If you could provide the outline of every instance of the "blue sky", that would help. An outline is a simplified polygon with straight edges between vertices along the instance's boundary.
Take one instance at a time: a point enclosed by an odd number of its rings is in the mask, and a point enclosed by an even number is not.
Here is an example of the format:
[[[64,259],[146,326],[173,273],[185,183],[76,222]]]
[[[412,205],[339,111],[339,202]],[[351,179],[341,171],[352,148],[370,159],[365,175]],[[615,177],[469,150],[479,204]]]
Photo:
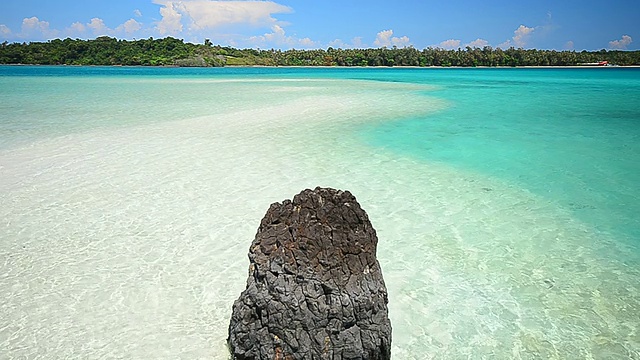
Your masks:
[[[531,0],[527,1],[475,0],[423,1],[334,0],[215,1],[210,0],[3,0],[0,6],[0,41],[19,42],[39,41],[66,37],[86,39],[104,35],[127,39],[171,36],[200,44],[206,37],[216,44],[245,48],[299,48],[413,46],[420,49],[427,47],[454,48],[469,46],[516,47],[563,50],[640,49],[640,0]]]

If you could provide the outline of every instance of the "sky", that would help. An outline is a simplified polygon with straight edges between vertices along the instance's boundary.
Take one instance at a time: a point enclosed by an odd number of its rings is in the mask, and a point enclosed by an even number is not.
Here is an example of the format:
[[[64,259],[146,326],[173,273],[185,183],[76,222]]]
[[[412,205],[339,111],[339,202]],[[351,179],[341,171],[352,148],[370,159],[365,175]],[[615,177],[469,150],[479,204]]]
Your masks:
[[[353,0],[278,0],[271,1],[239,0],[1,0],[0,5],[0,42],[23,42],[44,41],[57,38],[90,39],[104,35],[124,39],[161,38],[170,36],[194,43],[203,43],[206,38],[215,44],[240,48],[279,49],[401,47],[412,46],[419,49],[430,47],[448,49],[471,47],[530,48],[581,51],[607,49],[640,50],[640,0],[530,0],[524,1],[510,0],[413,0],[409,1]]]

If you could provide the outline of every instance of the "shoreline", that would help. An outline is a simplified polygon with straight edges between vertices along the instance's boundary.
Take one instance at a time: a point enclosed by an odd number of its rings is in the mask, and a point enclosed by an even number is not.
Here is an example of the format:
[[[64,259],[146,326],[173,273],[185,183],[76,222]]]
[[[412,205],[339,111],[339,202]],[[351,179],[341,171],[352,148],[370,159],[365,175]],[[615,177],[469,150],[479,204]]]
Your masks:
[[[220,67],[190,67],[170,65],[162,65],[158,66],[150,65],[84,65],[62,64],[0,64],[0,66],[19,67],[26,67],[30,66],[37,67],[76,67],[80,68],[84,67],[88,68],[101,67],[126,68],[183,68],[187,69],[202,68],[206,68],[210,69],[215,68],[286,68],[333,69],[526,69],[573,69],[578,68],[582,69],[593,68],[640,68],[640,65],[618,65],[604,66],[584,65],[542,66],[449,66],[298,66],[300,65],[293,66],[253,65],[227,65]]]
[[[496,67],[488,66],[425,66],[278,66],[256,65],[228,65],[224,67],[235,68],[308,68],[331,69],[349,69],[353,68],[362,69],[516,69],[520,68],[541,69],[554,69],[591,68],[640,68],[640,65],[633,65],[595,66],[584,65],[568,66],[494,66]]]

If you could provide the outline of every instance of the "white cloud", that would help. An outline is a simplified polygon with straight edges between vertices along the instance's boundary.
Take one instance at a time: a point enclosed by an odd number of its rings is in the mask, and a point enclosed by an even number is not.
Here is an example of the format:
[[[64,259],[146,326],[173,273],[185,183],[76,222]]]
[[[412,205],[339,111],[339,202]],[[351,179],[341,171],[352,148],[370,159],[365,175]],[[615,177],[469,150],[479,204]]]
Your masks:
[[[399,38],[395,37],[392,38],[392,42],[394,46],[403,47],[410,45],[410,40],[407,36],[403,36]]]
[[[479,38],[473,41],[472,41],[466,45],[472,48],[484,48],[485,46],[489,46],[489,42],[486,40]]]
[[[336,39],[330,42],[329,42],[328,46],[335,48],[365,48],[367,47],[363,42],[361,37],[354,37],[351,41],[351,43],[346,43],[342,40],[340,39]]]
[[[623,35],[621,39],[619,40],[610,41],[609,44],[609,48],[612,49],[625,50],[633,41],[630,35]]]
[[[161,35],[169,34],[175,34],[183,30],[182,19],[182,15],[175,8],[173,3],[168,2],[164,7],[160,8],[160,13],[163,19],[157,23],[157,29]]]
[[[158,24],[158,30],[165,33],[177,32],[182,30],[181,19],[190,20],[190,28],[196,30],[209,29],[227,25],[243,24],[257,26],[267,26],[279,23],[272,15],[280,13],[289,13],[293,11],[290,7],[278,4],[271,1],[256,1],[252,0],[246,1],[231,0],[227,1],[205,0],[184,0],[180,1],[168,0],[152,0],[157,4],[162,6],[160,11],[163,18]]]
[[[378,47],[386,47],[390,46],[405,47],[410,44],[410,40],[407,36],[399,37],[393,37],[393,30],[383,30],[377,34],[374,44]]]
[[[124,23],[116,28],[116,31],[121,32],[123,31],[128,34],[131,34],[141,29],[142,28],[142,24],[133,19],[129,19]]]
[[[537,28],[528,27],[524,25],[520,25],[514,32],[514,36],[510,39],[497,46],[501,48],[515,47],[520,48],[524,48],[528,43],[531,36]]]
[[[43,32],[48,30],[49,28],[49,23],[45,21],[41,21],[36,17],[30,17],[32,18],[27,18],[23,19],[22,25],[22,29],[24,32],[32,30],[39,30]]]
[[[91,29],[94,35],[98,36],[102,36],[107,35],[110,31],[110,30],[106,25],[102,19],[98,18],[92,18],[90,22],[91,23],[86,24],[87,28]]]
[[[131,35],[143,29],[143,24],[134,19],[130,19],[113,29],[107,26],[103,20],[99,18],[94,18],[88,23],[75,22],[64,31],[65,36],[85,38],[89,35],[94,36],[106,36]]]
[[[135,9],[134,12],[133,12],[136,17],[142,17],[142,13],[139,9]]]
[[[83,24],[79,22],[76,22],[72,24],[68,30],[68,32],[70,32],[76,34],[81,34],[85,32],[86,30],[86,26]]]
[[[276,41],[278,42],[282,42],[286,41],[286,38],[285,31],[282,27],[278,25],[274,25],[272,28],[273,33],[267,33],[262,36],[262,38],[266,40],[264,41],[272,42]]]
[[[316,45],[316,42],[312,41],[310,38],[306,37],[306,38],[299,39],[299,41],[298,41],[301,46],[308,48],[310,48]]]
[[[272,32],[259,36],[253,36],[248,39],[254,46],[265,47],[276,45],[290,47],[298,47],[307,48],[316,47],[318,44],[309,38],[297,38],[293,36],[288,36],[283,28],[279,25],[276,24],[272,26]]]
[[[386,46],[390,46],[391,44],[391,36],[393,36],[393,30],[382,30],[384,31],[380,31],[376,37],[376,38],[373,43],[377,46],[381,47]]]
[[[534,32],[534,28],[527,27],[523,25],[520,25],[519,28],[514,31],[515,36],[514,34],[513,40],[514,44],[519,47],[524,47],[526,44],[530,35]]]
[[[387,46],[391,45],[391,41],[390,38],[391,38],[393,34],[393,30],[383,30],[377,34],[376,38],[374,42],[375,45],[380,47]]]
[[[329,47],[336,48],[346,48],[350,47],[346,44],[340,39],[336,39],[334,40],[329,42],[328,45]]]
[[[564,46],[564,50],[574,50],[574,42],[572,41],[567,41]]]
[[[92,30],[91,31],[94,35],[99,36],[106,35],[112,31],[104,23],[104,21],[98,18],[94,18],[88,23],[75,22],[68,27],[64,31],[65,36],[70,37],[84,38],[88,36],[88,31]]]
[[[44,37],[47,38],[55,37],[58,33],[57,31],[49,28],[49,22],[45,21],[42,21],[36,17],[32,17],[23,19],[21,28],[22,32],[19,36],[24,37],[31,37],[40,38]]]
[[[0,25],[0,35],[5,36],[5,37],[11,35],[12,33],[11,29],[5,25],[1,24],[3,25]]]
[[[443,49],[456,49],[460,47],[461,40],[450,39],[440,43],[438,46],[439,47]]]

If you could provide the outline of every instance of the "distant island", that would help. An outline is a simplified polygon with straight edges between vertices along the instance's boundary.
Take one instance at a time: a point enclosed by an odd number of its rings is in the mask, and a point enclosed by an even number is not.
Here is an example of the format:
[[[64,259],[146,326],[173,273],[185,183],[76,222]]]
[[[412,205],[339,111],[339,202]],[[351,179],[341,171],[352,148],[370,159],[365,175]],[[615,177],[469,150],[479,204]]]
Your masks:
[[[14,43],[0,43],[0,64],[50,65],[163,66],[206,67],[239,66],[364,66],[467,67],[571,66],[590,65],[612,65],[623,66],[640,65],[640,51],[601,50],[597,51],[565,51],[512,48],[505,49],[488,47],[478,48],[469,47],[452,50],[431,47],[420,50],[413,47],[394,48],[340,49],[333,48],[312,50],[240,49],[213,44],[208,38],[203,44],[195,44],[171,37],[160,39],[121,40],[105,36],[91,40],[69,39],[57,39],[46,42]]]

